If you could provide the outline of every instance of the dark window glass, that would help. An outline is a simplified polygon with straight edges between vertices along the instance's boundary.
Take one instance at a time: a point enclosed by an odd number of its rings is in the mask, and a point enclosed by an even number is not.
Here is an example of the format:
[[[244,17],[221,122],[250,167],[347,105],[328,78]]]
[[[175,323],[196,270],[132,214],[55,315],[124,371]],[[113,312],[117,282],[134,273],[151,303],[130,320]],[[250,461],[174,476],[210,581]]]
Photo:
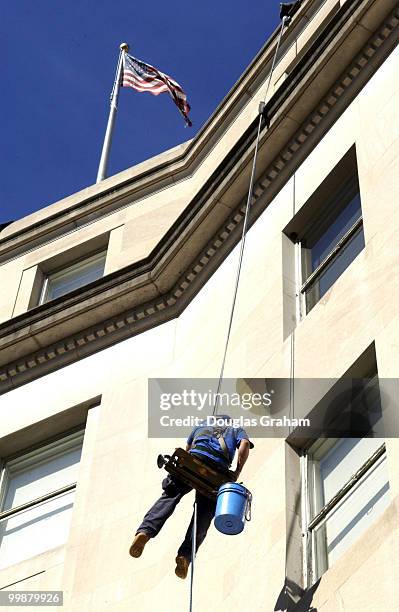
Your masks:
[[[361,215],[360,193],[356,193],[347,206],[339,213],[337,217],[311,247],[312,272],[317,268],[336,245],[341,238],[345,235]]]
[[[356,257],[361,252],[365,245],[364,238],[363,228],[359,228],[357,231],[339,252],[337,255],[311,286],[306,293],[306,298],[307,310],[309,311],[324,295]]]
[[[302,251],[304,275],[305,281],[315,272],[314,280],[304,290],[306,294],[306,306],[307,312],[318,302],[365,246],[363,229],[361,221],[361,203],[357,176],[352,178],[344,184],[330,201],[321,209],[319,214],[306,233],[302,243]]]

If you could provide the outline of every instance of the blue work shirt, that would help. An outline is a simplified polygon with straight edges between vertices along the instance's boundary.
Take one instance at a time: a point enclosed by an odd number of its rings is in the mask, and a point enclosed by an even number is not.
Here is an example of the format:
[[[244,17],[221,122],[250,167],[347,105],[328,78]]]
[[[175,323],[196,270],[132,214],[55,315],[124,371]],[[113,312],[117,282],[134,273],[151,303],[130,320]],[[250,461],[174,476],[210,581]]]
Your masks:
[[[187,444],[192,445],[195,438],[194,448],[191,448],[189,452],[199,457],[204,456],[212,460],[220,466],[226,469],[231,465],[236,451],[242,439],[249,439],[246,431],[242,428],[235,428],[231,426],[222,427],[201,425],[192,430],[187,440]],[[228,460],[221,446],[217,434],[221,433],[226,445],[229,456]],[[252,442],[250,442],[250,448],[254,448]]]

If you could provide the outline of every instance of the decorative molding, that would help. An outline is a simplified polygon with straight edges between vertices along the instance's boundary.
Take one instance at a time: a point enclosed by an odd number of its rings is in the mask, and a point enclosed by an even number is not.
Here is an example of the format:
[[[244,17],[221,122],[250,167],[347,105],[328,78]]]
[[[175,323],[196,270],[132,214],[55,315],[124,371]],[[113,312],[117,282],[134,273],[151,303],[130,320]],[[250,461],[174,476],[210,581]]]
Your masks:
[[[104,293],[105,287],[110,292],[121,292],[121,282],[130,283],[132,278],[136,278],[139,287],[143,287],[143,278],[151,285],[156,296],[101,322],[12,362],[6,365],[0,373],[0,394],[60,367],[176,317],[181,313],[239,240],[246,202],[242,201],[230,215],[171,289],[162,294],[157,287],[157,276],[149,261],[125,269],[93,283],[75,296],[58,299],[54,307],[50,302],[32,315],[40,318],[41,313],[52,307],[59,311],[65,311],[65,304],[81,302],[85,296],[91,300]],[[297,131],[274,159],[256,183],[252,208],[251,223],[260,215],[288,177],[300,164],[309,151],[343,112],[399,40],[399,7],[397,7],[376,32]],[[17,337],[29,312],[8,323],[10,333],[14,331]],[[173,235],[168,238],[173,241]]]

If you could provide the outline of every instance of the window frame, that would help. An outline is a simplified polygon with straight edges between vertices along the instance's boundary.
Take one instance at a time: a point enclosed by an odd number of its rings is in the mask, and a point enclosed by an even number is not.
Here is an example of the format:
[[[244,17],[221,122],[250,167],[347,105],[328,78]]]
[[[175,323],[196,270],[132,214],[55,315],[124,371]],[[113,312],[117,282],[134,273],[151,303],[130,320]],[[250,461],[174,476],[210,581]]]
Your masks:
[[[382,457],[386,458],[386,445],[384,441],[346,481],[331,499],[313,516],[313,512],[317,499],[321,495],[320,482],[316,475],[317,466],[313,456],[317,453],[318,447],[311,453],[309,451],[311,447],[303,451],[300,464],[303,497],[302,510],[302,532],[304,544],[303,550],[304,576],[305,584],[309,587],[313,584],[329,569],[325,551],[320,551],[316,542],[316,530],[327,521],[341,502],[345,503],[346,499],[361,485],[370,473],[372,469]],[[331,449],[338,438],[322,438],[319,447],[327,440],[331,440]]]
[[[80,426],[77,430],[58,436],[50,441],[46,441],[37,446],[32,449],[27,449],[7,459],[0,460],[0,523],[25,511],[41,505],[51,499],[60,497],[68,492],[76,490],[77,486],[77,481],[74,482],[24,503],[6,510],[2,509],[7,494],[8,484],[13,475],[8,464],[15,465],[32,462],[42,454],[44,461],[47,454],[48,459],[54,456],[54,451],[60,450],[63,445],[71,449],[80,441],[83,447],[85,428]]]
[[[38,306],[52,301],[58,298],[52,298],[48,299],[49,288],[51,281],[60,278],[74,268],[78,268],[84,264],[92,261],[94,262],[103,258],[104,262],[104,269],[105,269],[107,253],[107,248],[102,248],[102,249],[75,260],[69,263],[47,272],[43,272],[43,280],[38,302]],[[63,297],[71,292],[67,292],[59,297]],[[82,287],[87,285],[85,283]]]
[[[287,265],[286,274],[291,275],[295,286],[295,306],[297,323],[301,322],[321,298],[317,283],[323,280],[323,275],[328,273],[330,267],[333,271],[335,262],[339,264],[338,274],[328,288],[333,285],[366,245],[364,230],[364,220],[362,206],[362,198],[355,142],[353,144],[298,209],[283,230],[283,234],[290,240],[292,247],[293,267]],[[327,251],[318,253],[318,248],[315,252],[314,264],[312,265],[312,250],[323,237],[345,209],[352,205],[354,198],[359,200],[359,208],[352,211],[352,225],[348,227],[350,216],[341,228],[346,233],[340,235],[340,223],[337,227],[336,239],[334,241],[334,232],[330,232],[326,244]],[[361,250],[358,243],[354,245],[354,257],[344,269],[338,262],[348,248],[348,261],[352,253],[348,247],[350,242],[359,240],[360,236],[362,241]],[[312,270],[313,265],[318,266]]]

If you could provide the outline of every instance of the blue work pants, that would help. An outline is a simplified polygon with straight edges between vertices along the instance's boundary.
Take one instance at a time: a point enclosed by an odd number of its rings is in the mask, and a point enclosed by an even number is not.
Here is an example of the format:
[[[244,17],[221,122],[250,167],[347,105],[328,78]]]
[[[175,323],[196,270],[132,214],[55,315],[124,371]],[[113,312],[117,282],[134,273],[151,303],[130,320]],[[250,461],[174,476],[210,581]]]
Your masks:
[[[136,533],[143,532],[151,537],[155,537],[159,532],[168,518],[170,517],[183,496],[192,490],[192,488],[175,477],[168,475],[162,482],[163,493],[146,514]],[[213,517],[215,513],[216,501],[209,498],[196,491],[197,513],[196,551],[204,540]],[[192,551],[192,536],[194,512],[184,539],[176,554],[186,557],[190,562]]]

